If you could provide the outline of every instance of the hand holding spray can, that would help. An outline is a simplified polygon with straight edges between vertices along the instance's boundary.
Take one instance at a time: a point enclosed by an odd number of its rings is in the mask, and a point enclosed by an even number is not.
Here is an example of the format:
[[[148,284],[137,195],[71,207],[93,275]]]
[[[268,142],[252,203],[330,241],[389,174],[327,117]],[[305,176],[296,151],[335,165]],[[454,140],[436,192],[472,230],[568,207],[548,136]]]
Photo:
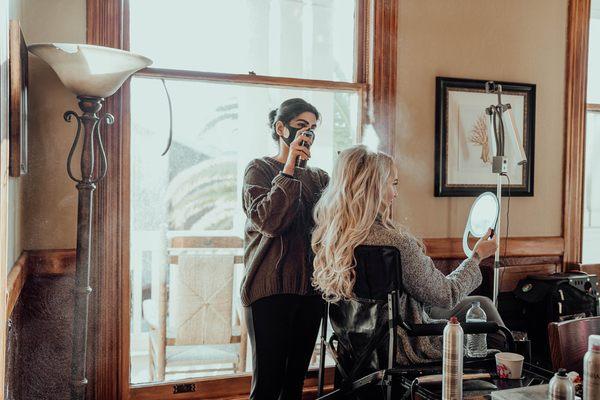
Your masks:
[[[296,167],[303,169],[306,168],[307,162],[307,160],[302,160],[299,156],[296,161]],[[314,140],[315,135],[313,131],[312,130],[308,130],[302,133],[304,134],[304,135]],[[301,141],[300,144],[306,148],[310,148],[311,144],[311,143],[305,141]]]

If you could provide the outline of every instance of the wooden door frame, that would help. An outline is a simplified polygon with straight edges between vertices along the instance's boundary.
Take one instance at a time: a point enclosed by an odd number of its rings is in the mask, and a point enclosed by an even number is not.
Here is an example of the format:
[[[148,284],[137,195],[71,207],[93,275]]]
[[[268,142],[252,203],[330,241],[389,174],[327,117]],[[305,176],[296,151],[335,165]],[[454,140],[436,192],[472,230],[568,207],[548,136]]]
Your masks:
[[[127,84],[105,102],[104,111],[115,115],[115,123],[104,132],[109,164],[107,177],[98,185],[95,210],[94,233],[96,239],[94,249],[92,283],[93,291],[90,318],[89,395],[89,399],[105,399],[112,398],[129,399],[132,393],[129,381],[129,235],[129,131],[129,88]],[[359,63],[358,78],[364,77],[370,85],[369,102],[372,108],[373,122],[382,139],[381,149],[393,155],[393,132],[395,128],[398,0],[359,0],[365,3],[368,15],[358,14],[358,21],[365,21],[371,32],[359,30],[358,36],[374,46],[375,51],[362,47],[357,49],[359,57],[363,57],[369,63]],[[126,29],[128,22],[126,0],[87,0],[87,43],[126,49],[128,41]],[[140,395],[140,388],[135,388],[136,398]],[[211,384],[206,382],[205,390],[210,390]],[[246,382],[245,378],[231,381]],[[216,380],[215,385],[223,384]]]
[[[565,116],[564,169],[563,202],[563,214],[562,229],[565,242],[565,250],[563,261],[566,268],[572,265],[581,263],[582,257],[583,206],[585,151],[588,53],[589,43],[589,31],[591,0],[570,0],[568,7],[568,17],[566,63]]]

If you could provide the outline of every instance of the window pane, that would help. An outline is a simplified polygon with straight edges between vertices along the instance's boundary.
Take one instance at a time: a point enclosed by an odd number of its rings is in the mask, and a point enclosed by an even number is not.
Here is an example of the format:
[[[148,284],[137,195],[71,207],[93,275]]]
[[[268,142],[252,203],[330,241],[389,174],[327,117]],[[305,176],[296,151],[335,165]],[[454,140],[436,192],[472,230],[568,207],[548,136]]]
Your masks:
[[[131,349],[131,380],[135,383],[247,372],[250,362],[243,366],[251,348],[243,349],[245,335],[240,325],[239,285],[244,270],[241,258],[244,217],[241,207],[241,187],[243,171],[250,160],[257,157],[276,154],[277,149],[267,126],[267,114],[283,100],[293,97],[301,97],[314,104],[322,114],[309,163],[331,172],[336,152],[355,142],[360,101],[358,93],[292,89],[170,80],[166,81],[173,104],[173,141],[169,153],[161,155],[167,143],[169,127],[168,105],[161,79],[133,78],[131,88],[131,269],[132,284]]]
[[[600,104],[600,75],[596,72],[600,70],[600,48],[600,5],[597,1],[593,1],[590,22],[589,48],[588,59],[588,74],[587,99],[588,103]]]
[[[600,112],[587,111],[585,150],[583,226],[582,257],[583,263],[600,263],[600,225],[600,167],[596,160],[600,159]],[[592,0],[591,9],[588,67],[588,103],[600,104],[600,76],[598,72],[600,67],[600,0]]]
[[[146,55],[155,61],[153,67],[244,74],[253,71],[259,75],[277,76],[353,82],[354,61],[355,1],[351,0],[173,0],[130,0],[130,50]]]
[[[582,261],[587,264],[592,263],[600,263],[600,248],[597,243],[600,243],[600,165],[595,161],[600,159],[600,113],[596,112],[588,112],[587,117],[585,171],[584,198],[583,225],[583,236]]]

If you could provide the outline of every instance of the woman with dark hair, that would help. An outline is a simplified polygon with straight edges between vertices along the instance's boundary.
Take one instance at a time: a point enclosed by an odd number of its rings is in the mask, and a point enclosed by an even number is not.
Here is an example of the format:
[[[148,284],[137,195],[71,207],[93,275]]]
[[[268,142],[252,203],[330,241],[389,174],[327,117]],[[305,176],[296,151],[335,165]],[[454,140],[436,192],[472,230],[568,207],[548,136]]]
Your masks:
[[[313,137],[304,133],[309,130],[315,131],[320,116],[316,108],[303,99],[295,98],[284,101],[279,108],[269,113],[269,124],[273,139],[278,142],[279,152],[276,156],[255,159],[250,162],[244,174],[243,197],[243,208],[247,218],[245,229],[245,274],[241,289],[241,298],[246,310],[245,317],[252,348],[253,375],[250,399],[268,400],[273,399],[301,399],[304,380],[316,339],[324,303],[311,285],[312,268],[311,233],[314,223],[312,217],[313,208],[328,182],[328,175],[322,170],[314,167],[296,168],[296,159],[309,160]]]

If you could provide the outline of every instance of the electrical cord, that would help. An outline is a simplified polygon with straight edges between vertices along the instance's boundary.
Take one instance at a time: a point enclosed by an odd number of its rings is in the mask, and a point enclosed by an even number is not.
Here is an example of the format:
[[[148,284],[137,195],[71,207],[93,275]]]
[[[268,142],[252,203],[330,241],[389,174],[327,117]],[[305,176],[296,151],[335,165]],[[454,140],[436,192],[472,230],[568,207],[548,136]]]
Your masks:
[[[162,78],[161,79],[166,96],[167,97],[169,113],[169,132],[168,141],[165,149],[161,155],[162,156],[166,155],[170,148],[172,143],[173,133],[173,109],[171,97],[165,80],[166,79]]]
[[[507,255],[508,241],[509,236],[510,216],[510,212],[511,190],[511,181],[509,175],[506,173],[502,173],[501,175],[507,178],[508,184],[507,188],[508,194],[507,210],[506,215],[506,228],[504,252],[504,257],[508,256]]]

